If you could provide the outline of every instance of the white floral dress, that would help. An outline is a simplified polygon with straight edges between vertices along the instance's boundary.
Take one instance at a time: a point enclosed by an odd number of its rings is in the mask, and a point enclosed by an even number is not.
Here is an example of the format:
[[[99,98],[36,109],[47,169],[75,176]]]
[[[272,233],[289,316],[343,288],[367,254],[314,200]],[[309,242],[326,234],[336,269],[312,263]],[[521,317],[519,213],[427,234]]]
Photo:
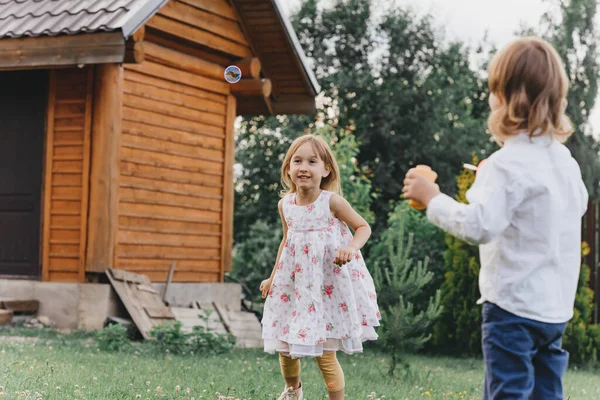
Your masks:
[[[330,210],[330,200],[332,192],[322,191],[315,202],[306,206],[299,206],[295,204],[296,194],[287,195],[283,200],[283,214],[288,227],[287,239],[265,304],[262,322],[263,328],[264,350],[270,353],[279,352],[292,357],[310,357],[321,356],[323,352],[341,350],[347,353],[363,352],[362,341],[378,339],[374,327],[379,326],[380,314],[373,280],[359,251],[353,260],[341,267],[334,264],[336,250],[347,246],[352,239],[352,234],[346,224],[333,216]]]

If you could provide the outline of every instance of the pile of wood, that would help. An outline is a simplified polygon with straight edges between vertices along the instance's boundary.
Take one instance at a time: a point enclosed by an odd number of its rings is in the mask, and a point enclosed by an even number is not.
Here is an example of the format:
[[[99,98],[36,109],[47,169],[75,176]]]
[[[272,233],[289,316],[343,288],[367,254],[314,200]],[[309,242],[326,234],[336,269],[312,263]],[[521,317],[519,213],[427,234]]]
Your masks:
[[[195,326],[204,326],[213,332],[221,334],[231,333],[236,339],[236,346],[246,348],[259,348],[263,346],[261,325],[255,314],[231,309],[226,306],[216,303],[204,304],[194,301],[187,307],[168,306],[165,301],[168,289],[173,273],[174,265],[172,265],[166,285],[162,295],[151,286],[151,281],[147,276],[116,269],[108,269],[106,273],[114,289],[121,300],[134,323],[144,339],[152,339],[150,332],[153,327],[169,321],[180,321],[183,325],[182,330],[187,333],[191,332]]]
[[[32,299],[10,298],[0,298],[0,325],[5,324],[11,324],[14,315],[31,315],[37,313],[39,306],[39,301]]]

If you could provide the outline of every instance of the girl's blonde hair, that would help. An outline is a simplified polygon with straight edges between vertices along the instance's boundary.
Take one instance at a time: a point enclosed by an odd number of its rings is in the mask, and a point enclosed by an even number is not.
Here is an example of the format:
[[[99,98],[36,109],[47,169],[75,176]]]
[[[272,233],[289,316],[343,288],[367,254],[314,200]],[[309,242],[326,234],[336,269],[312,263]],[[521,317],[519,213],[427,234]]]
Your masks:
[[[554,48],[546,41],[532,37],[517,39],[497,53],[493,58],[489,66],[489,90],[499,99],[499,107],[491,112],[488,121],[488,128],[498,143],[502,145],[507,138],[525,130],[531,137],[550,134],[562,143],[572,134],[573,130],[570,119],[565,115],[567,101],[566,97],[569,83],[560,57]]]
[[[329,175],[323,178],[321,182],[320,189],[327,190],[342,195],[342,191],[340,177],[339,168],[334,155],[329,146],[323,138],[310,134],[306,134],[295,139],[286,153],[281,169],[281,180],[284,190],[281,191],[281,197],[296,192],[297,188],[288,174],[292,157],[300,147],[306,143],[310,143],[317,156],[324,162],[325,168],[329,170]]]

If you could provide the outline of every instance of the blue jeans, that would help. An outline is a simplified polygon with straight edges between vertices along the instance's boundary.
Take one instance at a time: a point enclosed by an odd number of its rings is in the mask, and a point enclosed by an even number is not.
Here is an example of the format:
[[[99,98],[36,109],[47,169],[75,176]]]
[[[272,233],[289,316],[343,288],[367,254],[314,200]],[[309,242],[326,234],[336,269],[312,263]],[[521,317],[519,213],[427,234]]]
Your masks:
[[[494,304],[486,302],[483,306],[482,341],[485,369],[484,400],[563,400],[562,380],[568,365],[569,353],[561,349],[562,337],[567,323],[550,324],[519,317],[502,309]]]

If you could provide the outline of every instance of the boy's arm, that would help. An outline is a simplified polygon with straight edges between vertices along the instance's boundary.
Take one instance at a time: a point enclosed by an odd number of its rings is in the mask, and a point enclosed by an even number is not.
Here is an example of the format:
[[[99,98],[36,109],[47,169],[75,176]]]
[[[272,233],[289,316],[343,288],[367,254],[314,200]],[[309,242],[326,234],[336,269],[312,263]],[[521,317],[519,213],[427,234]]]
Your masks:
[[[469,204],[460,203],[445,194],[438,195],[429,202],[427,210],[427,218],[434,224],[451,234],[471,244],[484,244],[490,242],[508,227],[510,223],[515,210],[522,200],[523,196],[523,190],[519,188],[518,181],[508,178],[504,172],[492,161],[486,163],[480,170],[476,180],[469,192]]]

